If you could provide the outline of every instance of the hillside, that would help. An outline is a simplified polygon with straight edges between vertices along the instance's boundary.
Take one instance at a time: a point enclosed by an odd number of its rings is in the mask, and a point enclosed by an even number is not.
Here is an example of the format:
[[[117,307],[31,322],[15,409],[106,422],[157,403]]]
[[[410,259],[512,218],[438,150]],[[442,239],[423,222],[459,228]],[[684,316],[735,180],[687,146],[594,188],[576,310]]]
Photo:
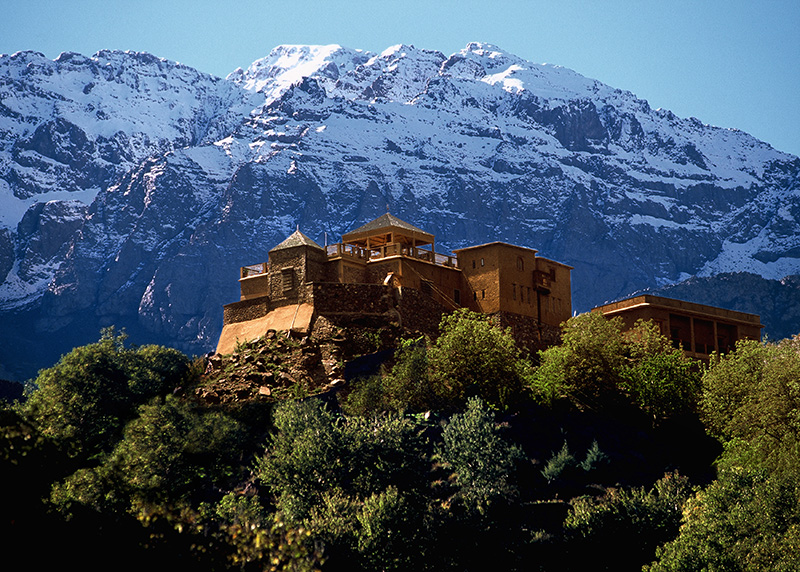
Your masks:
[[[236,348],[233,354],[192,361],[174,350],[156,346],[129,347],[125,338],[107,330],[99,342],[74,349],[37,378],[38,389],[17,408],[0,407],[0,440],[4,445],[0,465],[19,491],[0,511],[3,537],[27,552],[33,567],[72,562],[79,552],[86,570],[100,569],[124,555],[125,565],[162,568],[183,561],[198,570],[258,569],[277,560],[324,570],[484,569],[491,562],[500,570],[530,569],[524,563],[534,557],[543,570],[580,570],[580,559],[568,556],[582,543],[569,533],[567,515],[579,513],[582,495],[612,503],[615,486],[644,493],[663,481],[666,490],[646,493],[657,506],[644,509],[659,523],[646,529],[647,541],[626,554],[606,549],[600,559],[625,571],[650,561],[656,544],[673,538],[689,483],[707,484],[718,446],[686,412],[657,419],[610,388],[597,394],[595,408],[585,408],[586,395],[566,393],[552,402],[542,396],[530,377],[530,364],[518,353],[511,338],[477,314],[462,313],[442,320],[442,334],[435,340],[401,341],[387,331],[360,327],[336,328],[322,319],[308,336],[292,337],[276,332]],[[53,532],[53,551],[32,551],[31,526],[44,526]],[[378,352],[385,366],[367,376],[347,375],[348,368]],[[471,375],[481,380],[482,387],[458,387]],[[679,445],[688,438],[696,444],[691,450]],[[457,356],[451,347],[465,347]]]

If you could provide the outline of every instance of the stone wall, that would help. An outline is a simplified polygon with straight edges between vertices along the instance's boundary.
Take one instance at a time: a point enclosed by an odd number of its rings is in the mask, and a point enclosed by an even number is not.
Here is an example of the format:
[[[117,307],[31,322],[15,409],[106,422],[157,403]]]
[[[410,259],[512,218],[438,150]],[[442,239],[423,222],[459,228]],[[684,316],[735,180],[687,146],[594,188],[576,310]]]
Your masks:
[[[396,291],[398,299],[398,309],[400,316],[400,322],[403,328],[410,332],[417,332],[425,334],[433,338],[437,337],[439,332],[438,328],[443,314],[447,311],[445,307],[421,292],[410,288],[404,288],[401,295]]]
[[[270,297],[275,301],[284,299],[292,303],[311,302],[304,296],[309,292],[304,286],[308,283],[321,278],[324,274],[326,261],[325,253],[316,248],[305,246],[293,247],[270,251],[269,257],[270,261]],[[284,271],[291,276],[291,288],[286,288],[284,282]]]
[[[264,296],[259,298],[244,300],[223,306],[223,325],[231,324],[250,320],[262,317],[268,313],[272,307],[268,296]]]
[[[534,318],[509,312],[497,312],[490,315],[490,322],[502,328],[510,328],[517,345],[525,351],[532,353],[545,349],[560,342],[560,328],[547,324],[538,324]]]
[[[380,284],[313,283],[309,285],[310,293],[309,298],[318,314],[357,314],[380,315],[387,313],[393,306],[391,288]]]
[[[426,335],[434,339],[438,336],[440,319],[449,310],[431,297],[417,290],[410,288],[399,289],[379,284],[318,283],[301,285],[297,290],[298,297],[313,305],[314,315],[340,327],[380,330],[393,338],[399,335]],[[518,346],[530,354],[558,343],[560,339],[560,328],[545,324],[539,325],[534,318],[509,312],[496,312],[488,315],[493,324],[503,328],[510,328]],[[289,299],[272,300],[266,296],[260,298],[235,302],[224,307],[224,325],[233,324],[266,316],[271,310],[293,304]]]

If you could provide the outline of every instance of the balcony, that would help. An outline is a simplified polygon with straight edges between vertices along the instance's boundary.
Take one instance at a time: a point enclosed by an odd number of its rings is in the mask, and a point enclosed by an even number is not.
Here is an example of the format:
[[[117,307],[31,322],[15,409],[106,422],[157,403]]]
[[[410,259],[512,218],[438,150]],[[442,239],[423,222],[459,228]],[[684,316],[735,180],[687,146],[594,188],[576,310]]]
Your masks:
[[[260,275],[268,273],[269,264],[265,262],[265,263],[243,266],[240,269],[240,278],[246,278]]]
[[[551,278],[549,274],[541,271],[533,271],[533,281],[535,289],[540,292],[549,293],[551,289]]]
[[[329,258],[339,258],[337,257],[356,259],[365,262],[375,261],[394,256],[402,256],[428,262],[440,266],[458,268],[457,257],[438,253],[429,250],[398,243],[391,243],[380,247],[367,249],[356,245],[341,243],[327,246],[327,253]]]

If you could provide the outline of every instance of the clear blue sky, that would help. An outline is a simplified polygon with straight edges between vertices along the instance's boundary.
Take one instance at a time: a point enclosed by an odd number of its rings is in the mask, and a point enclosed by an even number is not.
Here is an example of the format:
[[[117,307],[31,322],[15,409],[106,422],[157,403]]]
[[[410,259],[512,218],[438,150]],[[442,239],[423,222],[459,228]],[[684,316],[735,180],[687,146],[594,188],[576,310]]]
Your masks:
[[[102,48],[144,51],[222,76],[267,54],[276,44],[336,44],[378,52],[399,42],[452,54],[471,41],[489,42],[530,61],[562,65],[648,100],[653,107],[666,107],[682,117],[694,116],[706,123],[744,130],[784,151],[800,155],[800,0],[575,1],[565,0],[409,0],[386,2],[382,0],[207,1],[203,0],[0,0],[0,54],[33,49],[55,59],[62,50],[91,55]]]

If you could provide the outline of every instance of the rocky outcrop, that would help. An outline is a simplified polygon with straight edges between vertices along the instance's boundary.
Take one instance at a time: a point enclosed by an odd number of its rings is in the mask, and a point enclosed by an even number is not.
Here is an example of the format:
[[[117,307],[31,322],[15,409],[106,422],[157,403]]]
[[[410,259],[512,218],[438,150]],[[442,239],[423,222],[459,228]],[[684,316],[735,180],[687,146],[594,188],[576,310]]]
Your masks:
[[[355,324],[340,327],[324,317],[316,317],[309,333],[300,336],[270,330],[260,339],[240,343],[231,354],[209,356],[206,362],[206,369],[195,395],[209,403],[255,400],[271,401],[322,394],[342,388],[346,382],[345,362],[391,350],[398,338],[385,335],[386,325],[379,322],[373,325]]]

